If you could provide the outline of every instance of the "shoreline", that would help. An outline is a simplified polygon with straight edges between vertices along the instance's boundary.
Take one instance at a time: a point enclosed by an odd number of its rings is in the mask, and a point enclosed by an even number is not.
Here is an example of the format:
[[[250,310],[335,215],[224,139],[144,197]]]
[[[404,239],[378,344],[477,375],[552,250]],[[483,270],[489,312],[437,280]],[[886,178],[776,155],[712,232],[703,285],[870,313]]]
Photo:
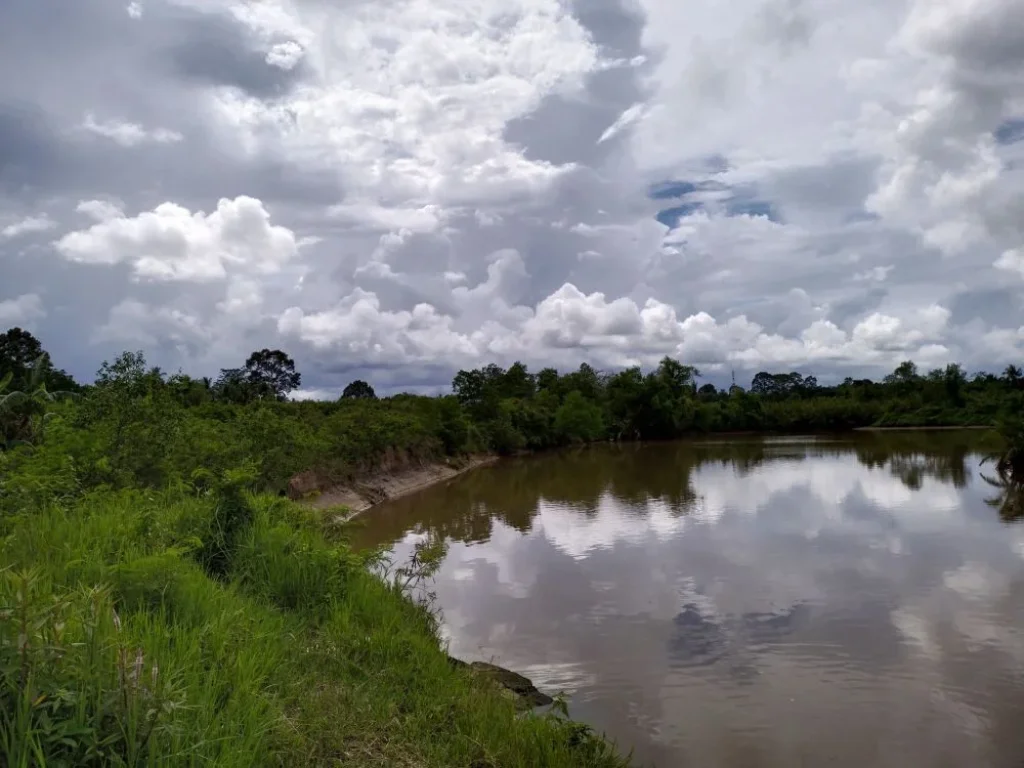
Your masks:
[[[470,455],[459,462],[432,462],[396,469],[383,469],[369,473],[355,480],[331,486],[314,495],[309,495],[295,500],[314,510],[323,511],[345,506],[347,512],[340,520],[347,522],[382,503],[403,497],[452,479],[475,469],[497,462],[500,457],[492,454]]]
[[[852,432],[918,431],[938,431],[995,430],[996,428],[990,425],[952,425],[950,426],[870,426],[853,428]]]
[[[347,511],[339,521],[346,522],[383,503],[409,495],[447,481],[478,468],[498,462],[502,457],[495,454],[475,454],[458,460],[435,461],[395,468],[383,468],[364,474],[358,478],[321,489],[312,489],[292,495],[293,500],[315,510],[324,511],[344,506]],[[834,434],[941,431],[979,431],[994,430],[993,426],[977,425],[945,425],[941,426],[871,426],[857,427]],[[758,431],[714,432],[699,435],[705,439],[754,438],[781,437],[790,434]],[[515,455],[534,455],[544,452],[524,451]],[[802,436],[806,434],[801,432],[791,436]],[[635,441],[622,441],[631,444]]]

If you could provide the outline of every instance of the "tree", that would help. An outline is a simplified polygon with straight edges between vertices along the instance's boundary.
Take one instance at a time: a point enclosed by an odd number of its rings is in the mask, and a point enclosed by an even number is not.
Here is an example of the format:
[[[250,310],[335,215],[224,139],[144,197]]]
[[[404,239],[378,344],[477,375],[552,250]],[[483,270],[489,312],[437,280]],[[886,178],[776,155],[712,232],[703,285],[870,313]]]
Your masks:
[[[470,426],[457,399],[453,396],[444,396],[438,399],[438,413],[440,424],[440,436],[446,452],[450,455],[456,455],[465,451],[469,443]]]
[[[557,389],[559,380],[559,375],[556,369],[548,367],[541,370],[537,375],[537,388],[540,390],[548,390],[553,391]]]
[[[283,400],[289,392],[299,387],[301,382],[301,374],[296,371],[294,361],[281,350],[264,349],[251,354],[245,364],[246,377],[253,388],[253,394],[258,399],[272,399]]]
[[[217,400],[224,402],[244,405],[256,400],[256,392],[245,370],[241,368],[233,368],[229,369],[221,369],[220,374],[212,387],[213,394]]]
[[[529,373],[525,365],[520,362],[516,362],[504,373],[501,388],[501,397],[508,398],[526,399],[533,396],[536,390],[536,384],[535,377]]]
[[[703,399],[712,399],[718,395],[718,391],[714,384],[710,383],[706,383],[698,389],[698,395]]]
[[[566,392],[578,390],[586,400],[597,401],[601,395],[601,380],[596,370],[587,363],[582,363],[577,370],[568,374],[562,378],[561,384]]]
[[[1013,389],[1020,389],[1024,384],[1024,374],[1020,367],[1011,364],[1006,367],[1003,374],[1003,380]]]
[[[557,433],[568,442],[589,442],[598,439],[603,436],[605,430],[602,417],[601,409],[593,402],[586,399],[580,391],[574,390],[568,394],[564,402],[555,413],[554,427]]]
[[[78,391],[80,387],[69,374],[62,370],[54,368],[49,356],[42,347],[41,343],[33,334],[15,326],[0,336],[0,379],[9,373],[12,377],[9,386],[16,392],[30,387],[30,381],[35,377],[37,384],[45,384],[50,391]],[[39,373],[34,372],[37,366],[42,368]]]
[[[943,373],[943,382],[946,395],[950,402],[959,407],[964,404],[962,393],[963,388],[967,381],[967,378],[963,368],[960,364],[948,364]]]
[[[29,332],[15,326],[0,336],[0,378],[10,373],[12,377],[10,385],[13,389],[20,390],[25,384],[29,371],[34,363],[41,358],[43,351],[40,341]]]
[[[911,361],[904,361],[895,369],[893,373],[885,377],[884,383],[891,386],[895,386],[899,391],[909,391],[915,384],[919,382],[920,378],[916,364]]]
[[[175,400],[185,406],[197,406],[210,401],[213,395],[211,381],[208,377],[198,378],[193,378],[179,371],[167,379],[166,384]]]
[[[471,406],[480,403],[483,397],[485,383],[483,373],[476,369],[467,371],[461,369],[453,379],[452,388],[460,404],[464,406]]]
[[[694,389],[695,379],[700,376],[699,370],[694,367],[684,365],[670,357],[666,356],[660,362],[656,372],[657,376],[675,393],[681,392],[685,389]]]
[[[376,395],[372,386],[363,380],[355,380],[346,386],[341,396],[342,399],[376,399]]]
[[[59,399],[77,397],[78,393],[74,391],[49,390],[46,383],[46,374],[52,369],[48,360],[48,355],[44,352],[29,368],[29,374],[22,390],[15,390],[11,386],[15,376],[10,372],[0,375],[0,447],[6,447],[18,442],[33,443],[41,439],[46,422],[52,414],[48,413],[49,406]]]

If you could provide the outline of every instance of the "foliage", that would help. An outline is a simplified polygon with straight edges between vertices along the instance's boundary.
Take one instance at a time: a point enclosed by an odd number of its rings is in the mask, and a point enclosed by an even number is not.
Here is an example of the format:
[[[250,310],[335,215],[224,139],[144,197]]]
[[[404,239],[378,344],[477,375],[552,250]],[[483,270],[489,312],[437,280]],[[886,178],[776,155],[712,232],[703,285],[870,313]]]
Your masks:
[[[358,399],[376,399],[376,394],[372,386],[363,380],[355,380],[347,385],[343,391],[341,397],[347,399],[353,398]]]
[[[283,397],[301,381],[290,357],[265,349],[214,382],[150,368],[141,352],[128,352],[104,364],[80,398],[57,398],[53,368],[29,335],[15,329],[0,338],[0,405],[8,448],[0,456],[0,765],[177,765],[624,766],[606,740],[565,717],[564,701],[548,714],[517,717],[513,703],[447,661],[425,584],[443,552],[443,541],[426,542],[412,562],[383,581],[368,568],[380,558],[328,540],[306,512],[279,496],[293,476],[308,469],[329,480],[356,475],[387,462],[439,459],[472,451],[516,452],[601,440],[663,439],[696,432],[841,430],[870,425],[1002,424],[1006,448],[996,465],[1003,483],[1017,484],[1024,451],[1024,375],[1012,365],[1001,375],[967,376],[958,365],[923,374],[906,362],[882,382],[849,379],[830,387],[800,373],[758,374],[753,391],[698,386],[699,371],[667,357],[651,372],[633,368],[606,375],[585,364],[562,375],[550,367],[533,375],[523,364],[458,372],[449,396],[342,397],[338,402],[288,402]]]
[[[581,443],[592,442],[601,438],[605,433],[601,410],[596,404],[586,399],[578,390],[574,390],[566,398],[555,414],[553,427],[559,438],[569,443]]]
[[[252,353],[241,368],[222,369],[217,380],[212,386],[212,393],[215,399],[230,403],[245,404],[260,400],[282,400],[301,384],[301,374],[296,371],[294,361],[285,353],[280,350],[263,349]]]
[[[700,371],[665,357],[653,371],[645,372],[637,367],[603,375],[586,365],[562,375],[549,367],[532,376],[519,362],[507,370],[495,365],[459,372],[452,383],[455,396],[472,424],[483,433],[491,449],[502,453],[604,439],[621,440],[669,439],[696,433],[748,431],[795,432],[829,432],[873,426],[896,427],[927,426],[991,426],[1004,414],[1020,408],[1024,394],[1024,375],[1012,365],[1000,376],[980,373],[969,379],[961,366],[955,364],[921,375],[912,362],[904,362],[881,382],[849,378],[833,386],[822,385],[813,374],[757,372],[749,392],[735,385],[723,392],[708,382],[697,388]]]
[[[60,399],[78,396],[76,391],[49,391],[46,383],[47,379],[61,382],[59,378],[47,377],[52,368],[47,353],[43,352],[23,373],[21,380],[22,390],[13,389],[11,385],[16,380],[13,370],[0,375],[0,449],[23,443],[32,443],[42,439],[44,428],[51,415],[46,407]]]
[[[368,569],[378,554],[357,554],[343,544],[328,542],[310,516],[287,500],[258,493],[260,482],[251,470],[212,472],[194,464],[186,468],[192,480],[141,489],[135,479],[119,490],[80,474],[77,486],[62,494],[24,495],[0,517],[0,764],[15,766],[288,766],[293,765],[414,766],[488,765],[519,766],[625,766],[606,741],[573,723],[535,714],[521,716],[501,693],[450,664],[440,642],[434,617],[405,592],[414,582],[427,577],[441,555],[432,547],[385,583]],[[4,486],[46,473],[54,455],[88,455],[79,438],[92,439],[93,430],[64,419],[41,446],[12,450],[2,467]],[[137,397],[148,401],[153,393],[143,387]],[[303,413],[315,423],[318,408]]]
[[[301,383],[301,374],[296,371],[294,361],[286,354],[280,350],[262,349],[251,354],[245,364],[245,370],[249,383],[253,388],[258,399],[271,398],[281,400],[290,392],[299,387]]]
[[[0,380],[4,379],[9,373],[11,377],[10,386],[11,391],[21,391],[43,385],[51,391],[76,391],[80,388],[65,371],[53,367],[47,354],[43,350],[41,342],[29,332],[18,327],[14,327],[0,335]]]

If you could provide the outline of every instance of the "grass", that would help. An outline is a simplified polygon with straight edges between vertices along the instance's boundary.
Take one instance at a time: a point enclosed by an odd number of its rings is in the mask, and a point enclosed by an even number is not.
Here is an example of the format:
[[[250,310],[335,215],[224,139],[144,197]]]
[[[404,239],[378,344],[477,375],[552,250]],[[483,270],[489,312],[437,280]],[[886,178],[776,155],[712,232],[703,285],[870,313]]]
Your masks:
[[[310,514],[282,498],[249,494],[240,475],[165,491],[95,491],[67,504],[50,503],[0,520],[0,763],[6,766],[329,766],[620,766],[626,763],[586,728],[553,714],[522,714],[504,694],[450,664],[438,640],[435,618],[394,584],[371,573],[372,559],[324,538]]]

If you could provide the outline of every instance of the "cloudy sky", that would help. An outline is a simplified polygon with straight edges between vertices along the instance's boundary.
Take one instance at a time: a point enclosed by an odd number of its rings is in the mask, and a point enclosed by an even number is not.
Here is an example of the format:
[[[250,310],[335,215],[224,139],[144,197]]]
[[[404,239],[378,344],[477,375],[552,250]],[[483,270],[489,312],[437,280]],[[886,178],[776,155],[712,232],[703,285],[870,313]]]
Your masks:
[[[0,326],[20,325],[36,332],[61,366],[84,378],[119,350],[142,348],[151,363],[204,376],[241,362],[253,348],[282,347],[296,358],[308,390],[330,395],[359,375],[383,389],[437,386],[459,368],[491,362],[571,367],[584,360],[608,369],[675,355],[721,381],[766,369],[798,369],[823,378],[884,372],[908,357],[927,367],[958,359],[975,370],[1024,360],[1024,10],[1020,0],[736,0],[727,5],[709,0],[5,0],[0,3]]]

